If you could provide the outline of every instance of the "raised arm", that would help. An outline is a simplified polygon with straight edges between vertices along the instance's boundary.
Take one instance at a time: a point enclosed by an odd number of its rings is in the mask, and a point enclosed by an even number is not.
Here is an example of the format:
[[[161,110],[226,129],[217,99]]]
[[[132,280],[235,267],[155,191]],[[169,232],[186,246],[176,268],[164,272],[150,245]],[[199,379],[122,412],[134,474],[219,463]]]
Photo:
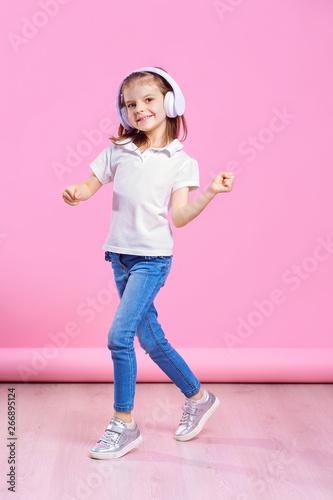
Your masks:
[[[171,211],[172,221],[175,227],[182,227],[190,222],[201,213],[208,204],[218,193],[229,192],[233,189],[234,177],[231,172],[220,172],[213,180],[205,192],[191,202],[189,204],[189,187],[186,187],[178,189],[172,193],[172,202]]]
[[[80,183],[66,187],[62,194],[63,200],[68,204],[72,206],[76,206],[82,201],[86,201],[91,197],[101,188],[103,184],[99,181],[93,172],[83,183]]]

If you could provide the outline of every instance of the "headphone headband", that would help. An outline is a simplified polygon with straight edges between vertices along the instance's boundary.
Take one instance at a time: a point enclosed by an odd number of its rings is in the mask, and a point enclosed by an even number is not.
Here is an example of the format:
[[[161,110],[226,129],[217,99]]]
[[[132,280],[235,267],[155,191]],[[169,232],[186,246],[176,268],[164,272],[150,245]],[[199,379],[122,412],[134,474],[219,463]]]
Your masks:
[[[142,67],[131,72],[127,74],[119,86],[117,94],[117,110],[120,122],[124,127],[124,128],[129,130],[133,128],[129,123],[126,118],[127,113],[126,108],[122,105],[121,100],[121,90],[123,83],[124,79],[133,73],[142,72],[149,72],[157,74],[161,76],[171,85],[173,92],[168,92],[165,97],[168,96],[165,100],[166,114],[170,117],[174,117],[183,115],[185,110],[185,99],[182,92],[180,88],[176,82],[169,74],[162,70],[158,68],[152,67]]]

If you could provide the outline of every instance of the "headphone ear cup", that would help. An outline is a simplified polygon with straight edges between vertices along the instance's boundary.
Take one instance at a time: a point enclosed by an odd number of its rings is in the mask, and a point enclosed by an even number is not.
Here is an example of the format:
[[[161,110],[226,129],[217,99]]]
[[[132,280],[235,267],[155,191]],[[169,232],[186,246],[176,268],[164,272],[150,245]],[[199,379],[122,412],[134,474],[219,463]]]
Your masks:
[[[169,91],[165,94],[164,101],[164,108],[167,116],[171,118],[177,117],[177,113],[175,109],[175,97],[174,92],[170,91]]]
[[[122,106],[120,111],[121,113],[121,120],[120,120],[122,125],[123,125],[126,130],[131,131],[133,128],[131,124],[129,123],[128,118],[127,111],[125,106]]]

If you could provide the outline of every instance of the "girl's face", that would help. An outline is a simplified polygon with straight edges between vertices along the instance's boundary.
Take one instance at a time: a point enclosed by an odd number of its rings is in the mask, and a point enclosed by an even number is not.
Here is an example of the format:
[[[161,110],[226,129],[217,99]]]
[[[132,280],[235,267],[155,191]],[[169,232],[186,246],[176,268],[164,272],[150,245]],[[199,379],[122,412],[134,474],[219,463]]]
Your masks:
[[[123,90],[123,97],[126,107],[128,115],[128,119],[132,126],[137,129],[144,132],[149,137],[159,133],[163,134],[165,132],[166,122],[166,115],[164,107],[164,96],[157,85],[152,82],[144,80],[142,81],[136,82],[129,86],[126,86]]]

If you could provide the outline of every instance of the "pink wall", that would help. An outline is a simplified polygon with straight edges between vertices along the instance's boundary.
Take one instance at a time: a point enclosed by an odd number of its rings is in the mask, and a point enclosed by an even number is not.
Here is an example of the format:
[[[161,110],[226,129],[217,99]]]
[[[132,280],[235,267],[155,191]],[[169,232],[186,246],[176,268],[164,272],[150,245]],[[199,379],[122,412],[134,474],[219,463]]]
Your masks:
[[[185,95],[189,136],[183,149],[199,161],[202,188],[191,196],[198,196],[220,170],[233,170],[236,176],[234,192],[218,196],[197,219],[185,228],[174,229],[174,264],[166,285],[156,300],[160,319],[169,340],[177,348],[332,348],[332,280],[333,258],[332,202],[332,113],[333,109],[332,30],[333,3],[328,0],[315,2],[300,0],[199,2],[170,0],[160,11],[156,1],[118,3],[105,0],[82,2],[71,0],[8,2],[2,20],[1,56],[7,68],[1,79],[2,109],[2,171],[0,245],[2,270],[1,323],[1,347],[42,348],[62,339],[68,348],[106,347],[106,336],[118,303],[110,264],[104,261],[103,245],[109,226],[112,186],[103,187],[92,200],[71,208],[62,201],[61,192],[67,185],[84,180],[91,172],[89,164],[109,142],[108,134],[116,132],[118,124],[114,98],[120,79],[131,70],[144,65],[161,65],[177,80]]]

